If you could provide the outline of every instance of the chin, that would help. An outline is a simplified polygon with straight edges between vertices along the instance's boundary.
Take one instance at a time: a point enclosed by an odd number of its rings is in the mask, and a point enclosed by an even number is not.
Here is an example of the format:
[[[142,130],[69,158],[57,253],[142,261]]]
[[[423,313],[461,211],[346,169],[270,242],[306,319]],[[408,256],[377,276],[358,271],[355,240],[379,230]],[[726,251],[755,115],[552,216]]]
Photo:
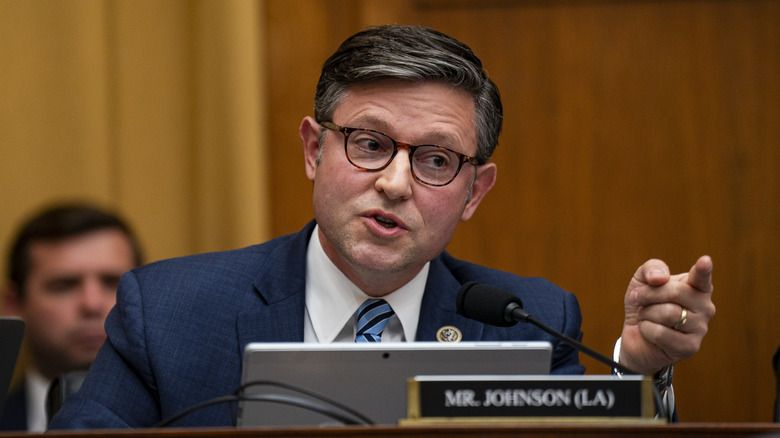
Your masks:
[[[357,257],[355,265],[361,270],[365,272],[369,272],[382,275],[390,275],[407,271],[415,265],[410,263],[410,259],[403,257],[398,257],[397,253],[386,255],[374,253],[369,256]]]

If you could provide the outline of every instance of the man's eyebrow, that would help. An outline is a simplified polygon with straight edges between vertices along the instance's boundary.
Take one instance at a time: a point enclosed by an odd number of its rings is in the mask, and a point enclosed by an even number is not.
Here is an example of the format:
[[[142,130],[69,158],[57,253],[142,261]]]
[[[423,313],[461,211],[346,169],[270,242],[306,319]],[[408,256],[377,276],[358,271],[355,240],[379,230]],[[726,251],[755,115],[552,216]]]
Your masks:
[[[384,133],[391,128],[385,121],[379,118],[368,115],[364,115],[366,116],[361,116],[350,122],[350,127],[352,128],[371,129],[379,131]]]
[[[449,132],[434,131],[426,134],[426,138],[434,138],[433,143],[436,144],[443,143],[440,145],[452,148],[460,148],[462,145],[459,137]]]
[[[350,123],[349,127],[353,128],[372,129],[389,135],[397,141],[406,142],[403,138],[397,138],[398,134],[389,134],[390,126],[386,121],[373,116],[367,115],[358,117]],[[425,137],[431,140],[415,144],[431,144],[443,146],[453,149],[461,149],[463,146],[459,137],[450,132],[440,131],[433,131],[425,133]]]

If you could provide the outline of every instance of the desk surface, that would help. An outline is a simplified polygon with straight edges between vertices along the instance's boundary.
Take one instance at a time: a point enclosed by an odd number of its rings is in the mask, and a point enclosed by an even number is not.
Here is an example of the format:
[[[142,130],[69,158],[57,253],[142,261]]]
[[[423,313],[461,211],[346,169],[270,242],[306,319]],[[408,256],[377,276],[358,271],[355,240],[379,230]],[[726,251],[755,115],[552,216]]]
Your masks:
[[[334,427],[311,429],[296,428],[252,429],[218,428],[178,429],[100,430],[66,431],[56,431],[45,434],[49,437],[107,437],[112,438],[145,437],[248,438],[333,437],[401,437],[405,438],[432,437],[486,438],[491,437],[555,438],[560,437],[594,438],[611,437],[664,437],[668,436],[705,437],[743,437],[780,438],[780,424],[766,423],[687,423],[668,425],[612,425],[602,424],[584,424],[561,425],[541,424],[503,425],[462,425],[385,427],[363,426]],[[27,438],[34,435],[23,433],[0,433],[1,438]]]

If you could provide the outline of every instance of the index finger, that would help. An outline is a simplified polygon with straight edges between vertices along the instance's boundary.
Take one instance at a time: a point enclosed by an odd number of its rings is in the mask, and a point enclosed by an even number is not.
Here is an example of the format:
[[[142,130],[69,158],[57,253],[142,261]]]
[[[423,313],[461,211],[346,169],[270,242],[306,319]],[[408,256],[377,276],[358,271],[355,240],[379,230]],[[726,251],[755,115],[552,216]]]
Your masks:
[[[694,288],[702,292],[707,293],[711,292],[713,288],[712,283],[712,276],[713,264],[712,260],[709,256],[705,255],[698,259],[689,272],[686,282]]]

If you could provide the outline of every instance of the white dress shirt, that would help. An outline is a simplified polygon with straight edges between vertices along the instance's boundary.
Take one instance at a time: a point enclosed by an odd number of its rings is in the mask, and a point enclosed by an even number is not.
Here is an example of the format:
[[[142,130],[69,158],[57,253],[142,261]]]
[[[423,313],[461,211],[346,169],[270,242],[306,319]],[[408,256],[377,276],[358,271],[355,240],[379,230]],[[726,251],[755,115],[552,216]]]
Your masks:
[[[674,416],[675,403],[674,390],[672,385],[670,385],[660,394],[667,416],[666,420],[671,422]],[[620,352],[622,341],[622,336],[616,342],[613,352],[613,361],[619,363]],[[623,374],[615,370],[614,373],[620,377]]]
[[[318,228],[316,225],[308,244],[306,266],[306,313],[304,323],[304,342],[354,342],[356,329],[355,313],[360,305],[367,299],[374,298],[365,294],[334,265],[323,250],[318,235]],[[393,308],[394,312],[382,334],[382,342],[415,341],[422,299],[429,270],[429,262],[424,267],[410,282],[382,298]]]
[[[25,373],[25,389],[28,432],[42,432],[46,430],[48,425],[47,417],[45,408],[48,391],[51,382],[36,370],[32,368],[28,368]]]

